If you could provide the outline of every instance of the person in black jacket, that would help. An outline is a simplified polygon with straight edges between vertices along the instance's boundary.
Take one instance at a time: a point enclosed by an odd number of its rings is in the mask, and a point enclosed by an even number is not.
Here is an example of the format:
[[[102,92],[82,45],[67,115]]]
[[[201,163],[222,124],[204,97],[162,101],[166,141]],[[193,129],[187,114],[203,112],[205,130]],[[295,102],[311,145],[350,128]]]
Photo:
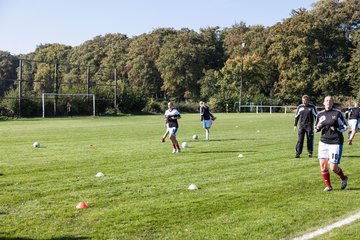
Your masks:
[[[317,109],[315,105],[309,103],[309,96],[305,94],[302,98],[302,103],[297,108],[294,123],[294,131],[296,131],[297,126],[299,122],[298,137],[295,149],[296,153],[295,158],[299,158],[301,154],[303,149],[304,140],[305,134],[307,138],[307,143],[308,157],[312,157],[313,152],[314,140],[314,132],[313,128],[314,124],[317,114]]]
[[[206,134],[205,138],[206,140],[210,140],[210,132],[209,130],[212,125],[213,121],[216,119],[211,112],[211,111],[208,106],[207,107],[203,101],[200,101],[199,106],[200,104],[200,110],[201,122],[203,123],[203,127],[205,130]]]

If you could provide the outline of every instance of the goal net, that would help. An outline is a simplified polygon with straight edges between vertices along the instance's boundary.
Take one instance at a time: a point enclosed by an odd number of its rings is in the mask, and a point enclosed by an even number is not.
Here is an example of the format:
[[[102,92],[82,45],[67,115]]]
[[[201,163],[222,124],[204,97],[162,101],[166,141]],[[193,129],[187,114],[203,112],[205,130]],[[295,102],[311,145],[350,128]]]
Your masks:
[[[48,93],[42,93],[42,118],[54,116],[71,116],[69,117],[76,116],[95,116],[96,109],[95,104],[95,94],[70,94]]]

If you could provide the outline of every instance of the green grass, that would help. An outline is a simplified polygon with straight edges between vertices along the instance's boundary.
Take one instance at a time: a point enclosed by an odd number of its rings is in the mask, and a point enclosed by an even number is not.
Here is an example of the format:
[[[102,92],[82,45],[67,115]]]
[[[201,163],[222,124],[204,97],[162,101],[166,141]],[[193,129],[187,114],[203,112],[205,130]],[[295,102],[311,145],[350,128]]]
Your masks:
[[[91,118],[47,119],[24,119],[0,122],[0,239],[290,239],[336,222],[360,210],[360,135],[355,138],[353,146],[345,146],[341,165],[349,178],[348,189],[340,191],[340,180],[335,174],[331,173],[334,190],[328,193],[323,192],[324,185],[316,158],[307,158],[305,152],[300,160],[293,157],[297,134],[293,132],[293,114],[217,114],[217,119],[211,129],[211,142],[203,141],[205,133],[202,128],[198,114],[183,114],[178,135],[179,142],[187,141],[190,146],[178,154],[172,154],[169,138],[165,144],[160,142],[164,129],[162,116],[139,116]],[[356,239],[360,234],[360,220],[321,236],[316,239]],[[86,201],[90,207],[86,209],[75,209],[79,201]],[[39,149],[32,148],[32,143],[37,140],[42,143]],[[191,183],[198,185],[199,190],[186,190]],[[105,178],[95,178],[96,172],[104,172]],[[315,156],[319,137],[318,133],[315,138]],[[199,134],[199,140],[192,140],[193,133]],[[245,157],[239,158],[240,152]]]

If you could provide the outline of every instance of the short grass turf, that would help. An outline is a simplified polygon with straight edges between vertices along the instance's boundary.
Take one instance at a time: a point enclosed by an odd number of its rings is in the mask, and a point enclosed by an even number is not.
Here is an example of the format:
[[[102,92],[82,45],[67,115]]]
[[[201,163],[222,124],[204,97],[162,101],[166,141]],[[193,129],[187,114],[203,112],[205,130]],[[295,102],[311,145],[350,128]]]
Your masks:
[[[350,179],[345,191],[340,190],[340,179],[331,172],[334,191],[323,193],[324,185],[316,156],[319,134],[315,136],[314,158],[307,158],[305,141],[304,152],[300,159],[294,159],[297,134],[293,130],[294,114],[216,114],[217,119],[211,129],[211,141],[205,141],[205,134],[198,114],[183,114],[177,136],[180,143],[187,141],[189,148],[183,148],[181,153],[173,154],[169,139],[161,144],[161,137],[165,130],[163,115],[83,118],[27,119],[0,121],[0,239],[290,239],[331,224],[359,211],[360,176],[360,136],[355,137],[353,146],[345,145],[341,166]],[[332,231],[316,239],[356,239],[360,234],[359,220],[346,226]],[[77,209],[75,205],[84,200],[89,205],[88,209]],[[187,190],[189,184],[196,184],[199,190]],[[35,141],[40,141],[40,148],[32,148]],[[98,172],[105,173],[104,177],[95,177]],[[199,140],[192,139],[193,134],[198,134]]]

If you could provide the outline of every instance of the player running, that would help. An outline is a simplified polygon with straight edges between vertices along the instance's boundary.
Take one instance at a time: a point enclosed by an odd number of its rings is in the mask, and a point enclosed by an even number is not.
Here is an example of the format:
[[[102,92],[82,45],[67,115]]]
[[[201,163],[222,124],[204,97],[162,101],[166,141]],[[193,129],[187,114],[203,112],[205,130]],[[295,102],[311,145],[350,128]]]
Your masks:
[[[169,132],[171,142],[172,142],[173,149],[173,153],[177,153],[180,152],[180,147],[176,138],[176,134],[179,126],[178,123],[178,119],[182,118],[181,117],[180,112],[175,108],[173,103],[169,101],[168,106],[168,110],[166,110],[165,115],[165,120],[168,132]]]
[[[356,103],[354,107],[350,108],[346,111],[346,115],[348,116],[348,127],[349,125],[348,134],[348,145],[352,145],[352,142],[358,130],[358,124],[360,117],[360,109],[358,105],[358,103]]]
[[[328,168],[330,162],[330,169],[340,177],[341,181],[341,188],[342,190],[346,188],[348,178],[343,172],[339,165],[341,161],[344,140],[343,133],[347,128],[346,121],[344,115],[338,110],[333,108],[334,102],[332,96],[325,96],[324,102],[325,110],[321,111],[317,116],[315,127],[316,132],[321,131],[321,135],[319,144],[318,149],[318,157],[320,164],[320,169],[326,185],[325,192],[333,190],[330,180],[330,174]]]

